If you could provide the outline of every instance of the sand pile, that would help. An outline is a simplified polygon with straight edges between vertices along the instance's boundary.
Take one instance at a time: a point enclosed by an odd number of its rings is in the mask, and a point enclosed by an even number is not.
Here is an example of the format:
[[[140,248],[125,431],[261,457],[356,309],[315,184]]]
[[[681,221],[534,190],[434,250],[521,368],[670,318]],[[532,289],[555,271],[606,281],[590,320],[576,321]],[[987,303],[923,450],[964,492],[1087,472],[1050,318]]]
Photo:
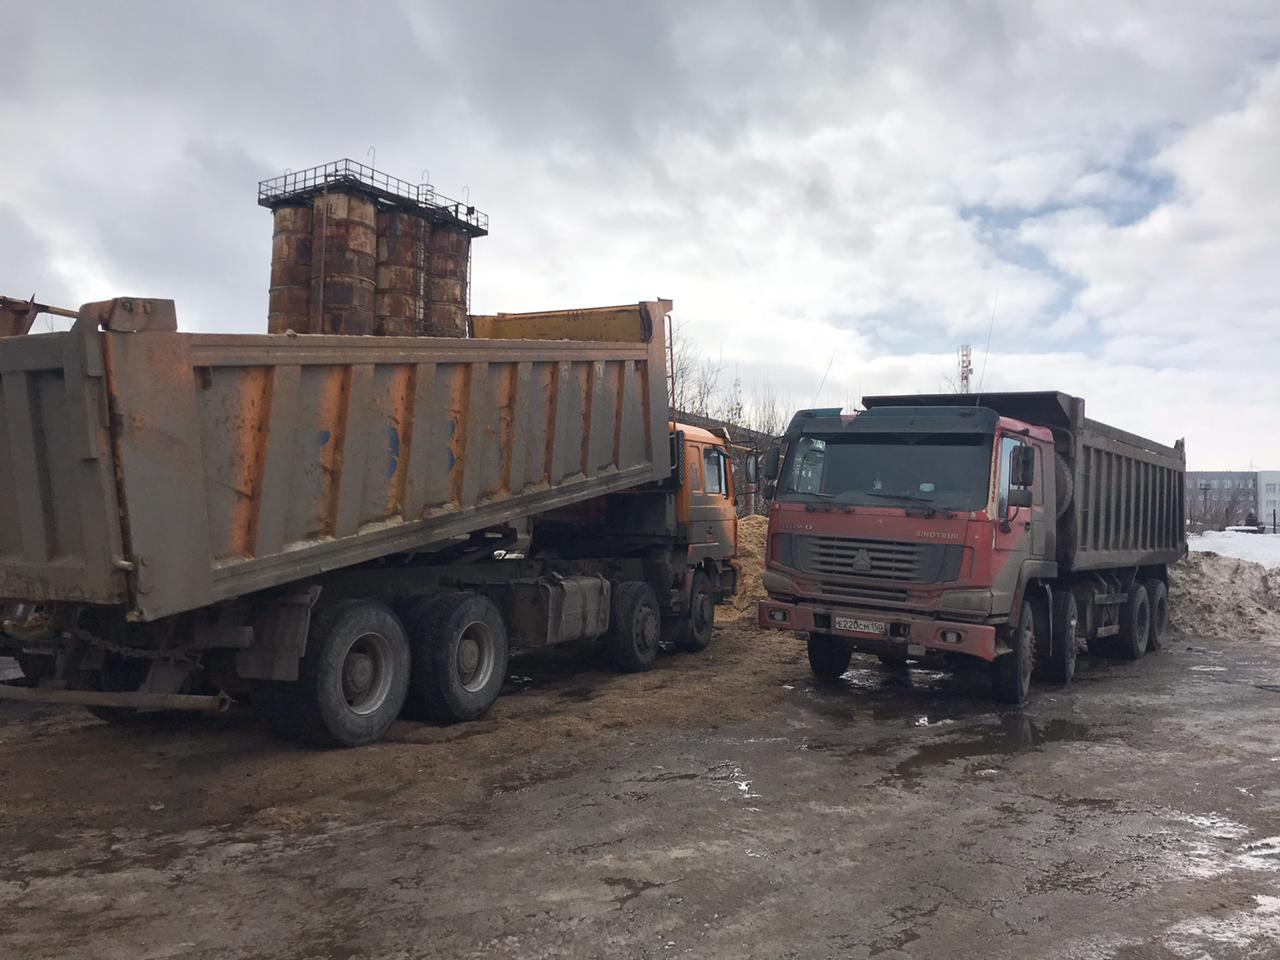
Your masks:
[[[738,519],[737,563],[741,574],[737,592],[729,604],[717,613],[726,619],[747,618],[754,619],[757,602],[765,596],[762,580],[766,549],[768,517],[753,515]]]
[[[1171,621],[1181,638],[1190,642],[1222,636],[1244,639],[1267,639],[1280,642],[1280,569],[1269,570],[1260,564],[1207,553],[1194,552],[1171,569]]]

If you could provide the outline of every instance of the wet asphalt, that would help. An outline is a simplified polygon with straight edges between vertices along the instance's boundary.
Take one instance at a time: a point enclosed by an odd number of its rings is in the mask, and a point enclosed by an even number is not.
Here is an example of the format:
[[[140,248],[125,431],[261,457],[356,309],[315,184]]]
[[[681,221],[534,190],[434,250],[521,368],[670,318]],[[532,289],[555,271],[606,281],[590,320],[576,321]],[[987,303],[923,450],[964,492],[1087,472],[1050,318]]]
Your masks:
[[[496,770],[485,790],[411,809],[388,804],[371,781],[364,815],[271,830],[232,823],[168,832],[119,831],[107,847],[63,832],[12,844],[0,866],[0,957],[385,958],[469,957],[964,958],[1200,958],[1250,960],[1280,956],[1280,645],[1226,640],[1209,645],[1181,641],[1135,664],[1082,659],[1080,680],[1066,688],[1039,686],[1023,710],[993,709],[980,676],[890,670],[862,657],[839,683],[821,687],[800,667],[777,678],[784,700],[750,722],[678,730],[620,730],[564,746],[541,747]]]

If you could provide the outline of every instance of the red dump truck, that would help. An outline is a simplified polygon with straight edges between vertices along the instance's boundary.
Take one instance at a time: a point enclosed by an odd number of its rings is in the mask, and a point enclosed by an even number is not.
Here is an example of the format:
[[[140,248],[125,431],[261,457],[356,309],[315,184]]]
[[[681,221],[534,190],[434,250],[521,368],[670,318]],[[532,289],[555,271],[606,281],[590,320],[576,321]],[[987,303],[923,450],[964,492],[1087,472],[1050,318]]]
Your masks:
[[[621,670],[646,669],[663,639],[696,650],[710,641],[715,602],[734,593],[736,524],[727,438],[669,421],[664,338],[667,300],[594,310],[474,317],[475,336],[465,338],[180,334],[172,301],[120,299],[82,307],[70,332],[30,335],[25,320],[0,340],[0,652],[19,659],[27,685],[0,685],[0,699],[79,703],[112,720],[132,721],[162,709],[224,709],[232,698],[250,700],[284,733],[323,744],[356,745],[379,739],[407,702],[446,721],[475,718],[489,709],[504,682],[509,649],[597,638]]]
[[[839,409],[804,410],[795,415],[783,439],[784,454],[772,454],[764,472],[776,484],[770,514],[764,600],[757,610],[760,626],[798,632],[807,640],[811,668],[820,679],[840,677],[856,649],[889,661],[964,659],[989,662],[994,697],[1016,703],[1025,700],[1034,667],[1058,683],[1071,681],[1080,648],[1134,659],[1162,643],[1168,623],[1168,567],[1185,554],[1183,442],[1165,446],[1086,418],[1084,400],[1056,392],[867,397],[863,413],[844,416]]]

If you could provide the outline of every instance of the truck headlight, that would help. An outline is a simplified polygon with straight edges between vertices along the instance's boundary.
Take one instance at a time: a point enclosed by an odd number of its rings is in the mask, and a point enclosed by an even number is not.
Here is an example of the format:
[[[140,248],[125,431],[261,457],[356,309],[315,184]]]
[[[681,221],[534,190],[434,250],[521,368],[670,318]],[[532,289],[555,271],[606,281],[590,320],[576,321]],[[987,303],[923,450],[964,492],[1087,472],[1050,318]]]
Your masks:
[[[992,606],[992,592],[987,589],[963,589],[944,591],[941,595],[939,610],[973,614],[990,614]]]
[[[771,596],[794,596],[800,592],[791,577],[774,570],[765,570],[762,574],[762,584],[767,594]]]

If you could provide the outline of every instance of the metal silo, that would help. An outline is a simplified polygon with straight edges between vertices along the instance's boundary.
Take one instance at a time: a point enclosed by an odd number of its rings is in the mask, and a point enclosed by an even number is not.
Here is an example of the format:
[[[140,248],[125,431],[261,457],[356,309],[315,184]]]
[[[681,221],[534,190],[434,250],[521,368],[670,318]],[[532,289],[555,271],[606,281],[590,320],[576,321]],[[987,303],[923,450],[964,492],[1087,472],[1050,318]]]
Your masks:
[[[427,247],[432,226],[421,213],[392,208],[377,215],[377,258],[373,333],[385,336],[415,336],[423,333],[425,307]]]
[[[290,330],[300,333],[308,332],[310,319],[310,295],[312,262],[312,210],[309,203],[281,206],[274,209],[274,226],[269,297],[268,333],[282,334]]]
[[[374,202],[359,193],[337,189],[323,192],[315,197],[313,215],[312,277],[310,332],[324,334],[369,335],[373,332],[377,240],[376,229],[376,210]]]
[[[470,244],[473,238],[488,235],[488,217],[470,204],[443,197],[428,183],[409,183],[347,158],[260,181],[257,201],[275,214],[269,322],[270,331],[319,334],[467,336]]]
[[[428,243],[429,261],[426,313],[426,334],[430,336],[463,337],[467,335],[467,274],[471,236],[465,228],[455,222],[438,222],[433,225]]]

